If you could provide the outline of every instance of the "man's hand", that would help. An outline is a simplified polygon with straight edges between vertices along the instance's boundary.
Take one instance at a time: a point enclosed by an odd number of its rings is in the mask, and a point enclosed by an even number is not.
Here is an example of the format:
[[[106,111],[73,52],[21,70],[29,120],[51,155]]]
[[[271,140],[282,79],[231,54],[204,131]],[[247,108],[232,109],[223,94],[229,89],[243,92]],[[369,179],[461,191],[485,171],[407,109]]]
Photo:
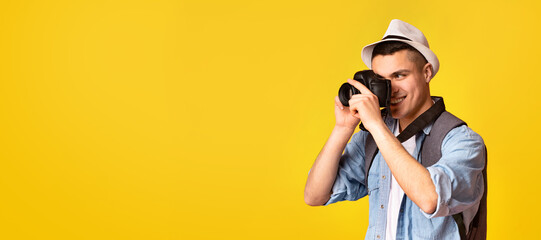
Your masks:
[[[350,108],[349,106],[350,115],[351,115],[359,119],[363,123],[365,128],[370,131],[375,127],[384,125],[383,120],[381,116],[381,111],[379,106],[379,102],[377,96],[372,93],[368,88],[359,82],[348,78],[348,83],[352,85],[362,93],[353,95],[349,102]]]
[[[360,120],[359,118],[352,115],[349,108],[342,105],[340,101],[338,96],[336,96],[335,99],[335,109],[336,127],[345,128],[354,131],[357,125],[359,124]]]

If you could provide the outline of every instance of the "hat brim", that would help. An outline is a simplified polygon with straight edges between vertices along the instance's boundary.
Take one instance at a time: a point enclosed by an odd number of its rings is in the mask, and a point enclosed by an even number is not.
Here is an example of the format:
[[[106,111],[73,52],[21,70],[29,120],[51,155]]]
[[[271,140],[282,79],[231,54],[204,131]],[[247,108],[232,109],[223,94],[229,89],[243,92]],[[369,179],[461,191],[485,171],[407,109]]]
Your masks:
[[[392,41],[398,41],[403,42],[413,47],[420,52],[433,67],[432,79],[439,70],[439,61],[436,55],[430,49],[423,45],[419,43],[407,40],[394,38],[388,38],[368,45],[363,48],[361,54],[361,58],[368,68],[372,69],[371,63],[372,59],[372,55],[374,48],[378,43]]]

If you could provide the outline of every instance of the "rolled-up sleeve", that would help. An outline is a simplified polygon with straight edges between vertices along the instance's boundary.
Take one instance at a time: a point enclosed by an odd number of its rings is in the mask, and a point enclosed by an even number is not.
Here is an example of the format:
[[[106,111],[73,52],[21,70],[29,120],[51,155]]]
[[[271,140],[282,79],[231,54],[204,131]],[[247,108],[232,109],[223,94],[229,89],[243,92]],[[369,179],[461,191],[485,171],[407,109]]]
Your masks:
[[[332,188],[332,193],[330,199],[324,204],[325,206],[333,203],[346,200],[353,201],[357,200],[367,195],[367,190],[364,184],[365,175],[364,156],[364,146],[367,133],[363,131],[359,131],[353,135],[351,141],[347,144],[343,154],[341,157],[336,178]]]
[[[482,171],[485,165],[485,145],[481,136],[476,133],[468,127],[464,125],[454,129],[449,132],[443,141],[441,149],[442,153],[441,159],[433,165],[427,168],[435,186],[438,197],[436,209],[434,213],[428,214],[421,210],[425,217],[430,218],[452,215],[478,205],[484,190],[484,183]]]

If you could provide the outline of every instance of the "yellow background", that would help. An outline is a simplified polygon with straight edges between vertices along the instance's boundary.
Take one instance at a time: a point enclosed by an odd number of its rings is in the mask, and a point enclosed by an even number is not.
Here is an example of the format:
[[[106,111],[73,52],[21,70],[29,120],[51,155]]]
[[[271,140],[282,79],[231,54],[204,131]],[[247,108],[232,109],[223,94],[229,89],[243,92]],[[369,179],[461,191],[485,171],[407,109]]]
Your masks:
[[[3,1],[0,5],[0,239],[363,239],[368,222],[368,201],[343,202],[324,207],[310,207],[304,203],[303,192],[307,173],[334,126],[333,99],[340,85],[356,71],[367,68],[360,59],[360,48],[381,38],[391,19],[396,18],[409,22],[423,31],[441,62],[440,71],[431,82],[432,95],[444,96],[448,110],[459,116],[484,138],[489,150],[489,239],[533,239],[539,235],[539,150],[540,122],[539,105],[540,7],[539,1],[198,1]]]

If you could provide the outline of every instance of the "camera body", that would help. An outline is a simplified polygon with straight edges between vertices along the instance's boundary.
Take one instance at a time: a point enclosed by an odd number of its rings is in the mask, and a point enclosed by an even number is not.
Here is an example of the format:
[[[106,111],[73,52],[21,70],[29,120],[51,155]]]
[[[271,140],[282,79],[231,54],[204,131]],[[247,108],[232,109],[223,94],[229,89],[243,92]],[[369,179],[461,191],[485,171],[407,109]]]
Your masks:
[[[387,79],[380,78],[371,70],[365,70],[356,72],[353,78],[355,80],[366,86],[373,94],[377,96],[379,103],[380,107],[390,108],[391,91],[392,91],[391,85],[391,81]],[[360,94],[360,91],[350,84],[349,83],[345,83],[340,87],[338,95],[340,101],[344,106],[349,107],[349,101],[354,94]]]

